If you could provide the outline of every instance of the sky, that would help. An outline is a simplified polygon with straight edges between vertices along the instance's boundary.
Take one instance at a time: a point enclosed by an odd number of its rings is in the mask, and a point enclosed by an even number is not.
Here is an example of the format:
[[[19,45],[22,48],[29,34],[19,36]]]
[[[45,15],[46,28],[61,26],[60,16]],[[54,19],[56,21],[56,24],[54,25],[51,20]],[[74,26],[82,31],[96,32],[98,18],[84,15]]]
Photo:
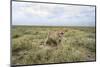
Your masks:
[[[12,4],[12,25],[33,25],[40,26],[38,25],[43,26],[95,26],[95,7],[91,6],[87,6],[71,5],[55,4],[39,3],[23,2],[17,2],[13,1]]]

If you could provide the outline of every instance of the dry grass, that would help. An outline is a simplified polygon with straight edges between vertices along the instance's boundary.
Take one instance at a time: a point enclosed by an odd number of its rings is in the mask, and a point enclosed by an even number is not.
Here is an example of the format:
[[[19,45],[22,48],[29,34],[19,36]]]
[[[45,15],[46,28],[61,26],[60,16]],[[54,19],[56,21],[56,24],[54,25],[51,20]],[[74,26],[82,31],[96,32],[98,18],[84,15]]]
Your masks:
[[[95,60],[95,48],[96,50],[95,44],[96,46],[95,41],[95,28],[93,27],[43,27],[39,26],[41,27],[27,26],[15,26],[12,30],[12,64],[36,64],[53,63],[68,62],[85,61],[90,61]],[[60,29],[65,29],[65,32],[64,37],[61,44],[63,44],[58,46],[56,48],[48,46],[44,46],[43,44],[46,38],[49,31],[59,30]]]

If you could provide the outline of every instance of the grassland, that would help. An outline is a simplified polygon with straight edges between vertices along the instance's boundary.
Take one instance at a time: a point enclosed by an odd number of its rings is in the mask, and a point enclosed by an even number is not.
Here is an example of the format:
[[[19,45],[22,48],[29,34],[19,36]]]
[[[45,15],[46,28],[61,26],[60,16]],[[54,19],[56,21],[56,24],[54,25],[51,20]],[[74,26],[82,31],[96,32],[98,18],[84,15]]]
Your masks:
[[[54,63],[69,62],[86,61],[94,61],[95,59],[96,50],[95,35],[96,31],[95,33],[95,27],[58,27],[42,26],[13,26],[12,29],[12,64],[20,65],[33,64],[37,64]],[[42,42],[45,41],[46,38],[49,31],[59,30],[63,29],[65,30],[64,39],[62,41],[62,45],[57,48],[53,48],[45,46],[41,46]]]

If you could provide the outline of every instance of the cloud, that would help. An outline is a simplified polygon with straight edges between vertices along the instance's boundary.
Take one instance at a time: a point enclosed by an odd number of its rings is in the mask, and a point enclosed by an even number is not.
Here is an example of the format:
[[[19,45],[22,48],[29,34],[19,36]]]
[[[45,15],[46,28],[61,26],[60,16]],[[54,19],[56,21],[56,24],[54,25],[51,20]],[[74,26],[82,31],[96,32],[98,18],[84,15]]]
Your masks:
[[[80,25],[94,26],[95,24],[95,7],[88,6],[84,6],[68,5],[52,4],[36,3],[20,2],[12,2],[12,17],[13,15],[12,20],[14,22],[11,22],[15,25],[74,25],[72,26],[77,25],[77,26]]]

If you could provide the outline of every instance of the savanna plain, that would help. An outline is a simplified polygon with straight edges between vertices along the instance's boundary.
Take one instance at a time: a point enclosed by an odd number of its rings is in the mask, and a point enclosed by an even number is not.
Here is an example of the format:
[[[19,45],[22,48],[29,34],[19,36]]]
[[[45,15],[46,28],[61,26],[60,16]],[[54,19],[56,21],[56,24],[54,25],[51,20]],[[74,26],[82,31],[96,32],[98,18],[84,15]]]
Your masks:
[[[17,26],[12,26],[11,32],[11,36],[12,40],[11,38],[12,44],[11,43],[12,51],[12,56],[11,58],[12,64],[16,65],[20,65],[35,64],[39,64],[56,63],[71,62],[88,61],[95,61],[96,59],[95,60],[96,54],[96,36],[95,27],[89,27],[73,26],[21,26],[15,25]],[[44,45],[45,41],[46,40],[48,36],[48,32],[54,31],[58,31],[56,30],[64,30],[64,35],[61,43],[58,45],[54,47],[52,46]]]

